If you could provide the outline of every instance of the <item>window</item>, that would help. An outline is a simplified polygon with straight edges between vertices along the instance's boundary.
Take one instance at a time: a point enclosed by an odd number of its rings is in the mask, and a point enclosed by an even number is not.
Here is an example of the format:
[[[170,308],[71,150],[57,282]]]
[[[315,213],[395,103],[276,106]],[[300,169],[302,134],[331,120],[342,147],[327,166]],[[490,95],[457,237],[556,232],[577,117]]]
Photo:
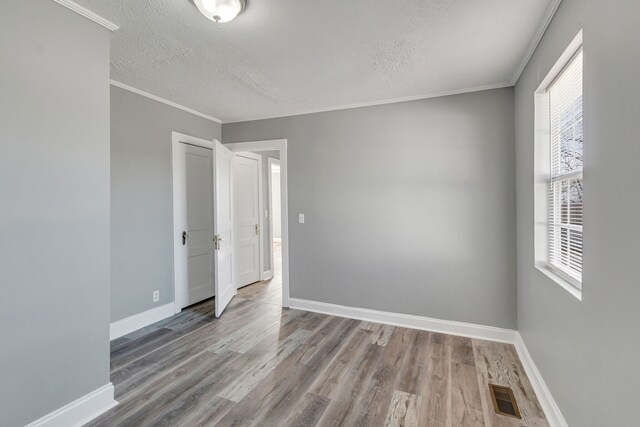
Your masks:
[[[581,288],[582,272],[582,252],[583,232],[582,228],[583,206],[583,131],[582,50],[580,50],[565,69],[548,89],[550,129],[550,166],[548,218],[549,236],[549,261],[550,266],[569,276],[577,287]]]
[[[583,169],[584,165],[583,152],[584,145],[583,118],[583,62],[582,33],[580,32],[536,91],[535,100],[535,244],[536,266],[575,296],[581,300],[582,282],[583,226]]]

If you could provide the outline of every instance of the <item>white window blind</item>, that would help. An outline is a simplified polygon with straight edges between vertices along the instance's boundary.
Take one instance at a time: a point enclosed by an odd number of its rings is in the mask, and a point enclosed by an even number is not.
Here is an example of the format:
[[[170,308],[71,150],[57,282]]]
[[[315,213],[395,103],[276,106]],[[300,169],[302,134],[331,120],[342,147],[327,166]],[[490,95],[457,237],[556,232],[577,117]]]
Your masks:
[[[571,279],[571,283],[581,290],[583,241],[583,66],[583,54],[581,49],[550,86],[548,90],[550,127],[551,159],[548,208],[549,240],[549,264]]]

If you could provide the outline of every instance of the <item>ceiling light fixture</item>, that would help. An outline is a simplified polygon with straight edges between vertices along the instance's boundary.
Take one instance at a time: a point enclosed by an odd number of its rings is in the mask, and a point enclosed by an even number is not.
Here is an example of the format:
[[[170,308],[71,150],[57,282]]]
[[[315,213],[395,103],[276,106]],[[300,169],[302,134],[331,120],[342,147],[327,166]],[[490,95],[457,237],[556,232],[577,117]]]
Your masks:
[[[224,23],[233,20],[237,15],[243,11],[246,6],[246,0],[193,0],[200,12],[207,18],[215,22]]]

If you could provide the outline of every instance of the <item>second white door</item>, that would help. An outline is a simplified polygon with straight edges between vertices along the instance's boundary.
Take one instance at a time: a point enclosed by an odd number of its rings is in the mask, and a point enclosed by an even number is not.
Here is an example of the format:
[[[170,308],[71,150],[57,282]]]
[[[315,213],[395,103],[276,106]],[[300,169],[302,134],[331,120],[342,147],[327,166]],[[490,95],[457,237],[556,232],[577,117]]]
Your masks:
[[[260,263],[261,257],[260,237],[261,233],[261,201],[260,196],[262,156],[252,153],[236,153],[233,165],[233,201],[234,213],[235,257],[236,287],[241,287],[259,281],[261,269]]]

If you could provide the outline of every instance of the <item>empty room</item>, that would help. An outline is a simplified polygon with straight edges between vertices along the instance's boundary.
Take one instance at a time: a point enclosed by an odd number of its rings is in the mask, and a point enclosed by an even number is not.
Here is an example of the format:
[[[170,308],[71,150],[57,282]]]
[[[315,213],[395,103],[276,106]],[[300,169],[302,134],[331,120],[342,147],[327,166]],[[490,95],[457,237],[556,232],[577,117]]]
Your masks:
[[[640,427],[640,190],[640,47],[640,1],[628,0],[4,0],[0,1],[0,292],[0,427],[225,426]]]

